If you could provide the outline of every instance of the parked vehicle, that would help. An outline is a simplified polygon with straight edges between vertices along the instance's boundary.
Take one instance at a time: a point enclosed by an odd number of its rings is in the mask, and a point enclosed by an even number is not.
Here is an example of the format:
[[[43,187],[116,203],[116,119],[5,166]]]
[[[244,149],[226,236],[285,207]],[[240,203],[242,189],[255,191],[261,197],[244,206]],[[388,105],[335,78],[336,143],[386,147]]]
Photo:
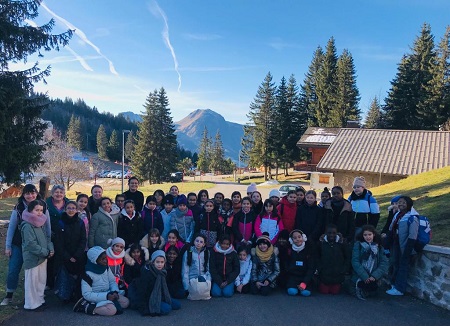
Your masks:
[[[173,172],[175,173],[171,173],[170,177],[170,181],[173,182],[182,182],[183,180],[183,172]]]
[[[287,184],[280,186],[279,190],[280,194],[280,197],[282,197],[286,196],[289,191],[292,190],[296,190],[298,186],[293,184]]]

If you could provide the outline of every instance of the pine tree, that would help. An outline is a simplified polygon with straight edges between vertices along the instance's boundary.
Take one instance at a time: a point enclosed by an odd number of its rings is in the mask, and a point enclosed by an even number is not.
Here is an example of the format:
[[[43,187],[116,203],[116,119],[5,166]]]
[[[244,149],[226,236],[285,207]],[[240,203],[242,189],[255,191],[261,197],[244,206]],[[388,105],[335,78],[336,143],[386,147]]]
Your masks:
[[[81,150],[83,145],[83,139],[81,129],[81,122],[80,118],[76,118],[72,113],[68,127],[67,134],[67,141],[69,145],[73,147],[77,150]]]
[[[358,105],[360,97],[358,89],[356,85],[356,73],[353,58],[348,50],[344,50],[342,54],[339,56],[337,64],[336,78],[338,82],[335,106],[330,112],[330,116],[329,127],[345,127],[348,120],[356,121],[360,121],[360,111]]]
[[[131,133],[128,133],[125,144],[125,149],[124,147],[125,153],[125,159],[129,161],[131,161],[133,151],[136,143],[133,131],[129,132]]]
[[[275,93],[275,87],[273,82],[271,73],[269,72],[262,83],[259,87],[256,95],[253,101],[250,105],[250,110],[247,116],[251,121],[244,126],[244,132],[243,145],[245,152],[249,157],[249,165],[255,167],[264,166],[264,177],[266,181],[268,178],[268,171],[273,161],[273,155],[270,143],[272,140],[271,133],[271,124],[274,123]]]
[[[327,44],[325,53],[323,57],[323,62],[319,69],[316,84],[316,91],[319,104],[316,108],[316,112],[317,126],[322,127],[333,127],[333,123],[330,118],[330,114],[333,109],[335,109],[337,102],[338,86],[338,82],[336,77],[337,73],[337,65],[338,57],[336,51],[335,42],[333,37],[331,37]]]
[[[287,84],[285,77],[283,76],[275,92],[275,103],[273,117],[274,122],[269,127],[272,140],[270,143],[270,151],[272,155],[272,159],[275,164],[276,169],[275,178],[278,179],[278,173],[279,167],[285,163],[289,154],[286,150],[287,146],[286,142],[288,135],[292,132],[291,123],[293,118],[290,114],[290,109],[288,105]]]
[[[99,127],[97,134],[97,150],[99,158],[104,159],[108,159],[107,151],[108,143],[106,132],[104,126],[101,124]]]
[[[0,0],[0,136],[0,152],[2,156],[0,163],[0,175],[5,183],[19,182],[22,171],[26,174],[38,168],[42,161],[42,155],[47,143],[42,142],[47,124],[41,121],[40,117],[48,104],[48,97],[44,94],[34,94],[32,85],[50,75],[50,66],[41,70],[36,62],[32,68],[23,71],[11,71],[8,63],[26,62],[29,55],[39,52],[43,48],[47,51],[52,49],[59,50],[59,47],[67,45],[73,32],[69,31],[58,35],[51,34],[54,24],[53,20],[40,27],[31,27],[26,21],[34,19],[38,16],[39,1],[30,0],[26,1],[20,1]]]
[[[221,136],[219,130],[217,130],[212,148],[210,167],[210,170],[215,173],[220,172],[224,173],[224,160],[225,162],[223,144],[221,138]]]
[[[118,134],[116,130],[113,130],[110,137],[107,147],[107,155],[110,160],[115,161],[121,161],[121,148],[118,137]]]
[[[375,96],[370,105],[369,111],[368,111],[364,125],[365,128],[370,129],[378,129],[382,128],[382,114],[381,107],[379,101],[377,97],[376,98]]]
[[[198,150],[197,169],[198,170],[202,172],[208,172],[211,170],[209,170],[211,163],[212,141],[208,134],[208,131],[206,126],[205,126],[199,146]]]

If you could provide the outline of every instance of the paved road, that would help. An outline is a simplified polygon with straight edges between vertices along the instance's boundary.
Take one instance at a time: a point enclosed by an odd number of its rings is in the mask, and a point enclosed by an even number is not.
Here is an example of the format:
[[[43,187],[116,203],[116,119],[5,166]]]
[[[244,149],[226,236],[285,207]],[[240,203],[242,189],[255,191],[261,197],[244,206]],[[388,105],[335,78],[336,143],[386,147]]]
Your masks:
[[[16,326],[25,325],[63,325],[67,326],[88,324],[101,326],[122,325],[138,325],[158,323],[158,325],[195,326],[228,325],[232,326],[241,325],[290,325],[295,326],[322,325],[326,326],[341,325],[387,326],[392,325],[400,326],[405,325],[411,326],[418,325],[450,325],[450,312],[439,308],[409,296],[401,297],[389,297],[383,293],[380,297],[362,301],[344,294],[335,296],[318,294],[314,293],[310,298],[298,297],[291,297],[279,291],[267,297],[249,295],[234,295],[231,299],[215,298],[208,301],[194,301],[182,300],[182,308],[178,311],[173,311],[170,315],[162,317],[142,317],[134,310],[126,310],[123,315],[111,317],[92,316],[72,312],[71,305],[64,305],[58,302],[54,296],[49,296],[48,300],[49,308],[42,312],[29,312],[21,311],[3,324]]]

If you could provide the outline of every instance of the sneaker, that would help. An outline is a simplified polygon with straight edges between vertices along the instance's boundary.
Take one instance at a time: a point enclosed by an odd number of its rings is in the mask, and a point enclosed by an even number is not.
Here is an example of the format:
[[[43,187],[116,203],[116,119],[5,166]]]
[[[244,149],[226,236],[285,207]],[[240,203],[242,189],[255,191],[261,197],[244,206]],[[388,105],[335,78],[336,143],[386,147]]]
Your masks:
[[[89,303],[86,305],[85,312],[86,314],[91,315],[95,315],[95,312],[94,311],[96,307],[96,304],[94,303]]]
[[[386,292],[388,295],[397,296],[402,296],[405,294],[401,292],[394,287],[390,288],[392,289],[386,291]]]
[[[366,297],[364,292],[361,288],[357,287],[356,288],[356,297],[361,300],[366,300]]]
[[[310,291],[305,289],[306,290],[301,290],[300,293],[301,296],[307,297],[311,295],[311,292]]]
[[[73,311],[76,312],[85,312],[86,306],[90,303],[82,297],[81,297],[76,303],[73,308]]]
[[[9,305],[12,301],[12,298],[4,298],[0,304],[0,306],[5,306]]]

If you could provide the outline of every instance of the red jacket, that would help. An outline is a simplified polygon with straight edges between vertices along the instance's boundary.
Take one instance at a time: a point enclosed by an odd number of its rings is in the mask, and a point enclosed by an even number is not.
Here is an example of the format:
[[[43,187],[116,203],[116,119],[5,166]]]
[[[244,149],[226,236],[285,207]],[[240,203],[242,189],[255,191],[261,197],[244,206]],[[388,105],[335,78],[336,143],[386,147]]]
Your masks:
[[[281,220],[283,223],[284,229],[286,229],[290,232],[294,229],[297,207],[297,202],[291,203],[290,204],[286,197],[282,197],[279,204],[277,207],[278,214],[281,216]]]

